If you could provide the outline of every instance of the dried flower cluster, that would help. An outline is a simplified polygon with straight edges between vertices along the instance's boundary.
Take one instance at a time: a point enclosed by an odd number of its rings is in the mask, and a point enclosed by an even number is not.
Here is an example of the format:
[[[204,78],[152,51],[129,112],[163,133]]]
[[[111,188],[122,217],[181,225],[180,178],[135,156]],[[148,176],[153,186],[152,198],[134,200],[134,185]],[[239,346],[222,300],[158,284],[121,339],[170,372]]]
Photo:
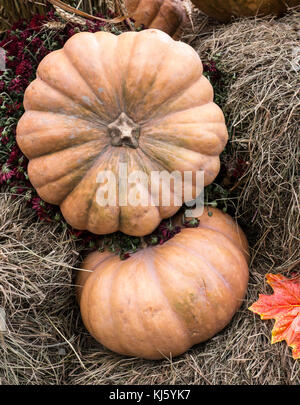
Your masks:
[[[35,79],[35,72],[40,61],[49,53],[62,47],[68,38],[80,31],[96,32],[102,29],[105,23],[87,21],[86,26],[77,26],[73,24],[66,24],[58,30],[50,30],[46,24],[59,22],[59,19],[52,10],[46,16],[36,15],[28,22],[21,20],[13,25],[11,29],[6,33],[5,38],[0,42],[0,46],[5,50],[6,64],[6,70],[0,72],[0,185],[6,186],[13,195],[24,194],[28,202],[40,220],[51,221],[61,221],[63,225],[67,226],[61,216],[57,207],[43,201],[37,194],[29,181],[26,169],[28,161],[16,144],[16,130],[17,122],[24,112],[22,103],[25,90],[31,81]],[[86,235],[70,228],[73,237],[84,238],[85,245],[90,246],[92,235]]]

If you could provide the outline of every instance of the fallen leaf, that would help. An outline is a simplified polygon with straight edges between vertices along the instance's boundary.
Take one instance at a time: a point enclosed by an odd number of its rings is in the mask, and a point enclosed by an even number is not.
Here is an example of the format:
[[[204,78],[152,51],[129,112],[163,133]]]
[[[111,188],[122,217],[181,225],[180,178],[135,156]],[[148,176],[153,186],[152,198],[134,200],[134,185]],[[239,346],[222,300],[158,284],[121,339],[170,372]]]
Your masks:
[[[293,359],[300,359],[300,275],[292,279],[288,279],[282,275],[278,274],[267,274],[266,277],[268,283],[274,290],[274,295],[267,295],[259,294],[259,299],[253,305],[249,307],[249,310],[260,315],[262,319],[275,319],[275,323],[272,332],[272,337],[271,344],[285,340],[292,349]]]

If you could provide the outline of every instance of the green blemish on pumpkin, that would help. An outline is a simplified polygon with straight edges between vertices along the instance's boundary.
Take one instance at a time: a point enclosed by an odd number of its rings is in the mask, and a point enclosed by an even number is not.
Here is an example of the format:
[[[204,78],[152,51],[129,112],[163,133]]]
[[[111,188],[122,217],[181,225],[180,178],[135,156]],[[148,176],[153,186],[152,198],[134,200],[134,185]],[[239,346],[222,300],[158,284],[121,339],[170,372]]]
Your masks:
[[[187,298],[180,302],[181,301],[175,301],[173,304],[175,310],[182,319],[187,323],[191,323],[197,321],[197,319],[193,312],[192,308],[194,307],[194,304],[196,300],[196,295],[193,293],[188,293]]]

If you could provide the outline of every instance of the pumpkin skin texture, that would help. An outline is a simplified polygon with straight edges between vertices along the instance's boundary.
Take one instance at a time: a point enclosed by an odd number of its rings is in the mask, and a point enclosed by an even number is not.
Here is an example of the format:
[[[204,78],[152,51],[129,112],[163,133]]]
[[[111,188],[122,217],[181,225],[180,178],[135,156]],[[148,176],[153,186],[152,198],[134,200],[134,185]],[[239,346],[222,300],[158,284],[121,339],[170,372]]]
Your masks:
[[[207,15],[220,21],[221,22],[225,22],[229,21],[231,17],[244,17],[270,15],[280,15],[286,11],[287,7],[293,7],[300,4],[300,0],[192,0],[196,7],[197,7]]]
[[[130,17],[134,19],[136,28],[143,26],[147,28],[152,28],[159,29],[165,32],[176,40],[179,40],[188,22],[186,11],[181,0],[125,0],[125,6]]]
[[[130,190],[118,189],[118,176],[121,165],[127,165],[128,177],[137,170],[143,172],[149,181],[147,193],[151,194],[151,172],[156,171],[178,172],[204,170],[204,185],[210,184],[218,174],[220,166],[219,155],[226,144],[228,135],[222,110],[213,102],[213,88],[203,74],[202,64],[196,52],[189,45],[174,40],[160,30],[152,29],[139,32],[127,32],[117,36],[105,32],[76,34],[67,41],[63,49],[51,53],[42,60],[37,71],[37,77],[26,90],[24,98],[25,112],[17,125],[17,143],[29,160],[28,170],[29,178],[41,198],[47,202],[59,205],[66,221],[76,229],[88,230],[96,234],[108,234],[119,230],[129,235],[142,236],[151,233],[163,219],[174,215],[182,204],[164,206],[160,202],[154,206],[133,206],[128,198]],[[102,206],[97,203],[98,173],[111,170],[117,179],[116,192],[127,204],[121,204]],[[196,186],[193,178],[192,189],[194,199]],[[173,190],[169,184],[171,195]]]
[[[248,260],[249,256],[247,240],[240,228],[236,225],[232,218],[214,209],[212,218],[208,216],[206,209],[200,219],[199,228],[186,228],[162,245],[146,248],[136,253],[124,262],[111,253],[94,252],[88,256],[82,265],[83,270],[79,274],[76,283],[82,318],[86,327],[93,337],[109,349],[120,354],[148,359],[160,359],[166,356],[174,357],[183,353],[191,347],[212,337],[226,326],[240,306],[246,292],[248,280]]]

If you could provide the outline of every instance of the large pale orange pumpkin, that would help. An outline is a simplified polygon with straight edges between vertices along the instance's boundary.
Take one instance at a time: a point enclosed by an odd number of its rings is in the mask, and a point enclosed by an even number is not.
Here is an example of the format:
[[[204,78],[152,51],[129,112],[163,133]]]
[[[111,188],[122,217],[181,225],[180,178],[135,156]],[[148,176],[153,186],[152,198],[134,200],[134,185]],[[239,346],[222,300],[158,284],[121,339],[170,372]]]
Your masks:
[[[67,222],[77,229],[90,231],[96,234],[107,234],[120,230],[127,234],[140,236],[151,233],[163,219],[173,215],[181,204],[165,206],[161,204],[142,206],[134,206],[128,197],[130,187],[124,189],[117,184],[116,193],[125,204],[116,199],[116,206],[100,206],[96,197],[99,186],[97,180],[100,172],[110,170],[118,179],[119,167],[127,165],[129,175],[138,170],[143,172],[149,181],[147,192],[151,192],[151,172],[190,171],[195,174],[199,169],[204,172],[206,185],[213,181],[219,170],[219,156],[227,141],[227,132],[223,113],[213,101],[213,88],[203,74],[202,64],[197,53],[188,45],[175,40],[161,31],[153,29],[139,32],[127,32],[117,36],[106,32],[90,33],[78,33],[68,40],[63,49],[51,53],[42,60],[37,71],[37,77],[26,90],[24,100],[25,113],[18,123],[17,132],[18,145],[30,161],[28,167],[29,178],[41,198],[50,203],[59,205]],[[197,189],[193,179],[193,193]]]
[[[143,25],[146,28],[153,28],[162,30],[171,36],[175,39],[179,39],[181,36],[188,22],[188,18],[182,0],[125,0],[125,6],[130,17],[135,20],[135,25],[137,28]]]
[[[205,341],[213,336],[227,325],[240,306],[245,295],[248,281],[248,245],[245,235],[231,217],[216,209],[210,209],[213,215],[209,217],[207,208],[200,218],[199,228],[187,228],[162,245],[143,249],[124,261],[109,252],[94,252],[88,255],[77,278],[77,292],[83,321],[90,334],[106,347],[120,354],[150,359],[159,359],[165,356],[177,356],[196,344]]]
[[[226,22],[232,17],[243,17],[267,15],[279,15],[286,11],[288,6],[289,7],[300,5],[300,0],[191,0],[198,8],[209,16],[217,19],[222,22]]]

